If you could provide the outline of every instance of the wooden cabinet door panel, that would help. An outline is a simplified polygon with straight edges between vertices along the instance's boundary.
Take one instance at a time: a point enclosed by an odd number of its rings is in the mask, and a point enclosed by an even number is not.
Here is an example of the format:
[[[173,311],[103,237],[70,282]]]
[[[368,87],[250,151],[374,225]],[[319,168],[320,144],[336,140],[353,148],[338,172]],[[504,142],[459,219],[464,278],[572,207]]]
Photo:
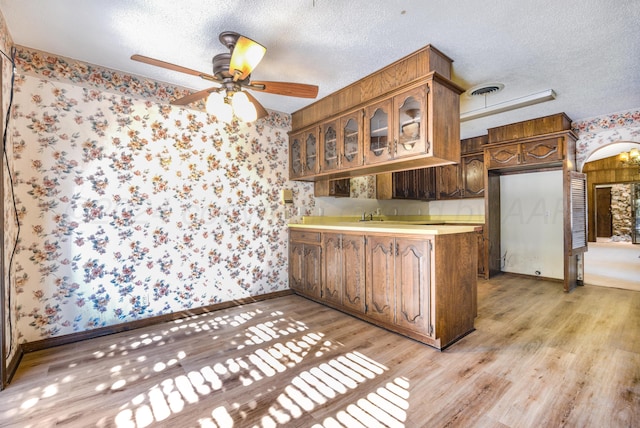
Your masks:
[[[436,168],[430,167],[432,168],[422,168],[415,171],[416,175],[417,189],[417,199],[422,200],[432,200],[436,199],[437,191],[436,172]]]
[[[477,155],[473,156],[461,157],[463,190],[463,197],[467,198],[480,197],[484,197],[484,190],[485,186],[484,181],[484,159],[483,155]]]
[[[322,285],[322,298],[325,300],[335,304],[342,304],[343,279],[343,269],[342,252],[341,248],[342,244],[342,238],[341,234],[323,233],[324,262],[324,271]]]
[[[342,300],[342,305],[346,307],[361,313],[365,313],[365,247],[364,236],[346,235],[342,235],[342,242],[343,293]]]
[[[321,294],[321,247],[317,245],[304,245],[304,261],[305,293],[308,295],[315,298],[320,298]]]
[[[304,244],[300,243],[290,242],[289,261],[289,287],[296,291],[304,292]]]
[[[396,325],[427,335],[431,335],[430,322],[431,274],[431,243],[427,240],[398,239],[396,242],[397,250],[395,277],[396,309],[395,314],[395,321]]]
[[[461,197],[462,189],[460,175],[460,168],[458,164],[453,164],[436,167],[438,170],[437,175],[438,179],[437,186],[438,199],[456,199]]]
[[[393,238],[385,237],[375,237],[369,236],[368,239],[366,267],[367,265],[366,308],[366,314],[370,317],[379,321],[388,323],[392,323],[394,318],[394,260],[395,256],[394,251]]]
[[[393,187],[393,199],[416,199],[417,195],[416,171],[412,170],[402,171],[392,173]]]

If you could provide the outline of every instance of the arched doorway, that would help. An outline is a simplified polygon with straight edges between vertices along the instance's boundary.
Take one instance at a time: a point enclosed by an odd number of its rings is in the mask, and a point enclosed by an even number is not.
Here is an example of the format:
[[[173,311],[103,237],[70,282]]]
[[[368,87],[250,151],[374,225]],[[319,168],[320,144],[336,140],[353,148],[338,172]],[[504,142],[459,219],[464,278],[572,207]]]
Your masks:
[[[584,161],[580,169],[587,175],[588,225],[589,250],[584,257],[584,280],[586,284],[632,289],[640,291],[640,162],[624,161],[620,155],[635,148],[640,150],[640,142],[632,141],[617,141],[597,147]]]

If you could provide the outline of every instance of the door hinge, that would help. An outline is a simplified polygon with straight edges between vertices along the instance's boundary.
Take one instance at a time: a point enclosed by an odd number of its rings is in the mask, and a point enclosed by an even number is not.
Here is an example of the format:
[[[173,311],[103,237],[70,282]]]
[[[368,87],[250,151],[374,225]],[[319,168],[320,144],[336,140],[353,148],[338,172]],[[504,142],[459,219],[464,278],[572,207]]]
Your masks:
[[[433,324],[430,324],[429,327],[429,336],[433,336],[434,330]]]
[[[427,243],[428,241],[428,247],[429,251],[433,251],[433,244],[432,240],[428,240]]]
[[[365,306],[365,313],[368,313],[368,304],[363,305]]]

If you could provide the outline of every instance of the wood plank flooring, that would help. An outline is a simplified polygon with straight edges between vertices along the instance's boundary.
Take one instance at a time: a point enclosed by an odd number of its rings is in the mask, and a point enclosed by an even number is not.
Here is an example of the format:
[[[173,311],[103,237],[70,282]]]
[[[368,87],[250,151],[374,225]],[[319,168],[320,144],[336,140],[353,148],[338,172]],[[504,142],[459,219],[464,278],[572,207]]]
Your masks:
[[[504,274],[488,281],[479,281],[479,310],[475,331],[442,352],[299,297],[289,296],[220,311],[215,313],[27,354],[8,388],[0,394],[0,427],[326,427],[640,427],[640,292],[587,286],[565,295],[560,284]]]

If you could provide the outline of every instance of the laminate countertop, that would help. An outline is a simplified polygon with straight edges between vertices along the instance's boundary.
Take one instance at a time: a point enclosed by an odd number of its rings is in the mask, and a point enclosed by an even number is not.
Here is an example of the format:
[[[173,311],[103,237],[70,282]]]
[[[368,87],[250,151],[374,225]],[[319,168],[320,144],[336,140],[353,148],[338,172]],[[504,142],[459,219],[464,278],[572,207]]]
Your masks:
[[[482,224],[474,225],[440,224],[433,224],[428,222],[396,221],[355,221],[328,223],[309,223],[297,224],[293,223],[288,225],[289,229],[294,230],[307,230],[357,232],[368,233],[403,234],[424,235],[439,235],[476,232],[482,229]]]

